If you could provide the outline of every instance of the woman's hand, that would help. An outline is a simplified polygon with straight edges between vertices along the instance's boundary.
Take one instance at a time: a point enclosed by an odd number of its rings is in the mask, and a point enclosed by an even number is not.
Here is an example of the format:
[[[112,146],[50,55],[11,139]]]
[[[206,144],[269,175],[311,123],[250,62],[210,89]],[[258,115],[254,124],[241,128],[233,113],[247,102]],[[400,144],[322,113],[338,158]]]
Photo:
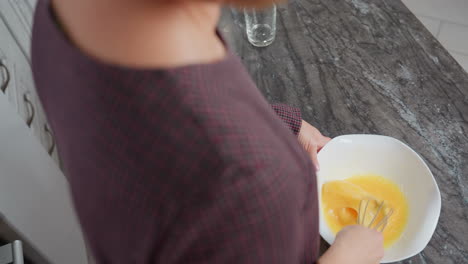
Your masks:
[[[344,228],[338,233],[334,242],[331,246],[319,260],[318,264],[339,264],[343,263],[350,264],[378,264],[384,255],[383,234],[373,229],[358,225],[354,225],[352,226],[348,226]]]
[[[327,143],[331,140],[331,138],[323,136],[318,129],[314,127],[308,123],[306,121],[302,120],[301,128],[299,132],[298,139],[300,143],[303,147],[309,154],[315,167],[318,172],[319,166],[317,156],[318,151]]]

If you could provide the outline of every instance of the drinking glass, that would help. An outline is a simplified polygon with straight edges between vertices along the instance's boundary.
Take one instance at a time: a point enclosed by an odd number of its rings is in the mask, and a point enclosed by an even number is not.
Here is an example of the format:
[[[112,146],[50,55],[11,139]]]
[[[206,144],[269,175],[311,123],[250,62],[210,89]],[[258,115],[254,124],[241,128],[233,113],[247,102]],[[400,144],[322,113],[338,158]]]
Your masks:
[[[257,47],[265,47],[269,45],[274,41],[276,34],[276,4],[270,7],[265,9],[252,9],[248,8],[244,9],[245,22],[246,26],[246,31],[249,42],[253,45]]]

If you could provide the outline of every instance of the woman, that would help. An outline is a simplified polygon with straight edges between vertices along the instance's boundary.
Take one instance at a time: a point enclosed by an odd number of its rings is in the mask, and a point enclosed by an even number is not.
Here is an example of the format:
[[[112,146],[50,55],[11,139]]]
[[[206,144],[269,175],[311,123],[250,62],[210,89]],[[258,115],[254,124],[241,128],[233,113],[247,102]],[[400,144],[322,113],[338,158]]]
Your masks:
[[[250,79],[239,61],[225,46],[215,29],[223,0],[40,0],[36,11],[32,48],[34,74],[38,92],[56,137],[80,222],[93,254],[98,263],[326,263],[378,263],[383,254],[382,237],[377,231],[353,225],[339,233],[335,242],[327,252],[319,258],[318,211],[315,170],[312,160],[318,169],[317,151],[330,140],[302,119],[298,110],[284,105],[269,106]],[[271,4],[268,0],[234,1],[230,4],[256,6]]]

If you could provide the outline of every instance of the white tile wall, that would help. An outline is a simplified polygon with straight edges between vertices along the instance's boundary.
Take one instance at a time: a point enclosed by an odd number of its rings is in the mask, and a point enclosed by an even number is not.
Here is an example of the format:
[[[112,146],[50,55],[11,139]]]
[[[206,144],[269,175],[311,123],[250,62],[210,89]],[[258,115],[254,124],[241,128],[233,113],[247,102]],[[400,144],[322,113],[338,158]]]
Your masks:
[[[440,20],[429,17],[422,16],[418,16],[419,19],[434,36],[437,36],[439,33],[441,22]]]
[[[402,0],[409,8],[414,13],[418,15],[424,15],[436,18],[441,20],[445,20],[450,21],[461,24],[468,24],[467,18],[468,4],[468,0]]]
[[[468,25],[462,25],[454,24],[446,22],[442,22],[440,33],[438,37],[440,41],[447,49],[456,51],[460,53],[468,54]]]
[[[468,55],[467,55],[453,51],[451,51],[449,50],[454,57],[462,67],[464,67],[467,71],[468,73]]]
[[[468,73],[468,0],[402,0],[407,6],[420,20],[426,27],[442,44]]]

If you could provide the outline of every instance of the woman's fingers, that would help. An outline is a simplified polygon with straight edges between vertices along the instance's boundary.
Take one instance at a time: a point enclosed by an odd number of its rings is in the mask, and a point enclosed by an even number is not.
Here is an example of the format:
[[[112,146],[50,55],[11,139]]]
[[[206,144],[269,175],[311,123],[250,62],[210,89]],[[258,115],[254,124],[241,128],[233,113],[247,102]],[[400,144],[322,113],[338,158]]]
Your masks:
[[[319,141],[318,147],[321,148],[327,144],[331,139],[331,138],[323,136],[322,136]]]
[[[314,145],[309,145],[309,147],[308,151],[310,155],[312,162],[317,172],[318,171],[320,170],[317,155],[318,148],[317,145],[313,144]]]
[[[317,148],[317,152],[321,150],[331,139],[332,138],[322,136],[318,141]]]
[[[317,152],[327,143],[331,140],[331,138],[325,137],[322,136],[320,139],[316,140],[317,143],[308,141],[306,148],[305,147],[306,150],[309,154],[316,171],[318,171],[320,170],[320,166],[318,160]]]
[[[308,151],[311,157],[313,163],[316,169],[317,172],[318,170],[319,172],[320,168],[318,160],[318,156],[317,154],[331,139],[332,138],[322,136],[318,141],[318,143],[316,146],[315,144],[311,145],[309,150]]]
[[[317,156],[317,152],[325,146],[331,139],[331,138],[322,135],[318,129],[310,125],[310,124],[303,120],[301,128],[299,134],[298,139],[300,143],[303,147],[309,154],[312,161],[317,171],[319,170],[319,165]]]

